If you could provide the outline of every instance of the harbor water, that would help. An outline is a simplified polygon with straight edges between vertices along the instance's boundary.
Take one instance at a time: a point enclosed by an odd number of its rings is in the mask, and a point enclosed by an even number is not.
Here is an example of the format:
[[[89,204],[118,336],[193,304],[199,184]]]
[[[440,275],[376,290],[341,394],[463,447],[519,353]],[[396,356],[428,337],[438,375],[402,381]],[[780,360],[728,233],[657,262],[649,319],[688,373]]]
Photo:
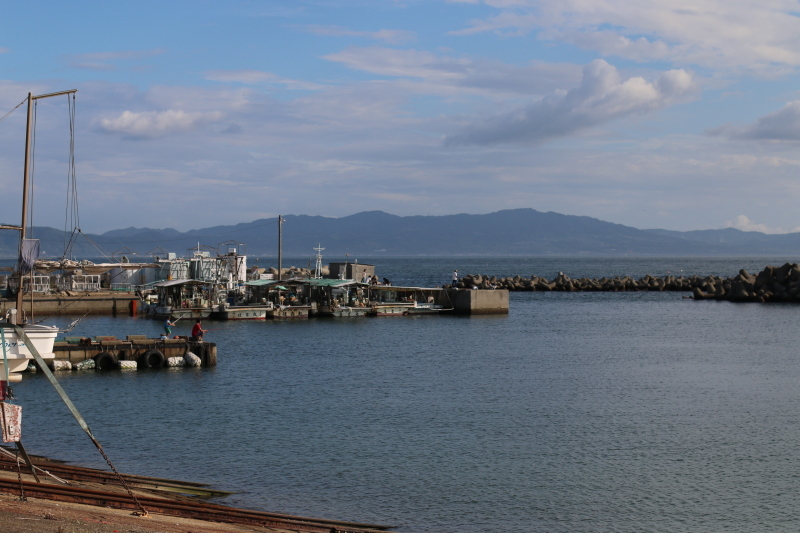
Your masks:
[[[285,513],[392,525],[399,532],[484,532],[797,531],[800,527],[797,491],[800,478],[800,305],[739,303],[684,300],[688,293],[511,293],[508,316],[432,316],[245,322],[204,322],[208,340],[218,344],[217,367],[129,372],[72,372],[57,375],[119,471],[203,482],[236,493],[219,503]],[[582,277],[709,274],[733,276],[743,267],[753,273],[797,258],[650,259],[556,258],[364,258],[396,285],[434,286],[448,283],[453,268],[464,274]],[[107,466],[42,375],[28,375],[13,388],[23,409],[23,440],[29,452],[88,466]],[[162,324],[143,318],[86,317],[70,336],[158,334]],[[192,324],[179,322],[175,333],[188,332]],[[65,325],[71,317],[45,321]]]

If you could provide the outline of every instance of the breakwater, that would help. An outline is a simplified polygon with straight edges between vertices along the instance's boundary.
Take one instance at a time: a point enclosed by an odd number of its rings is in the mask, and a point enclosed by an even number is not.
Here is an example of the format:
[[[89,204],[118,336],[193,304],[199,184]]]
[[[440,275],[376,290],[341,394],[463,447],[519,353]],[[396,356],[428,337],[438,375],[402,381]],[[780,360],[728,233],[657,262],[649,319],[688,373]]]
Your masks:
[[[786,263],[780,267],[767,266],[757,274],[751,274],[743,269],[734,277],[692,275],[687,277],[670,275],[662,277],[647,275],[637,279],[630,276],[623,276],[596,278],[580,278],[572,279],[561,271],[552,281],[532,274],[529,278],[518,276],[502,278],[492,276],[472,274],[464,276],[459,283],[459,287],[470,289],[504,289],[510,291],[598,291],[614,292],[635,291],[678,291],[691,292],[694,299],[703,300],[711,299],[744,302],[800,302],[800,265],[796,263]]]

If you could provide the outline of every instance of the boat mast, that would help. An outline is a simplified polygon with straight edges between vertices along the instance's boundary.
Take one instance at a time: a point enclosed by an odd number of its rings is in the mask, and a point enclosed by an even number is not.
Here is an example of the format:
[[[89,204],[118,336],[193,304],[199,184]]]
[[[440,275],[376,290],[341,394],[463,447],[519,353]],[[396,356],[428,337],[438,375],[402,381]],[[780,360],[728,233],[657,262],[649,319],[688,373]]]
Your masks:
[[[28,197],[29,183],[29,172],[31,159],[30,152],[31,148],[32,130],[33,102],[39,99],[76,93],[77,89],[58,92],[35,96],[28,92],[27,121],[23,173],[22,219],[20,229],[20,252],[23,243],[27,236],[27,227],[28,209],[29,201]],[[19,288],[16,299],[16,307],[21,313],[23,305],[23,281],[20,275],[19,284]],[[31,273],[31,295],[33,288],[33,273]],[[31,302],[31,320],[33,313],[33,305]]]

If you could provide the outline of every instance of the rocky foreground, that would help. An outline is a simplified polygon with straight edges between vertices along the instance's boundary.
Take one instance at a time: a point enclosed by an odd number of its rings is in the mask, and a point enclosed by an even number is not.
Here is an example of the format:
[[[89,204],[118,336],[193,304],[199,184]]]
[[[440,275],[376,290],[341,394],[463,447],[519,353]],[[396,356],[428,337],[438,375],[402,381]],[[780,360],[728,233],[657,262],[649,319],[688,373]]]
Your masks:
[[[742,269],[736,277],[706,276],[677,277],[670,275],[662,278],[649,275],[636,279],[629,276],[609,278],[583,278],[573,279],[561,272],[552,280],[533,275],[529,278],[518,276],[503,278],[476,274],[464,276],[459,283],[459,288],[478,289],[506,289],[510,291],[606,291],[611,292],[634,291],[679,291],[692,292],[693,299],[704,300],[710,299],[743,302],[800,302],[800,266],[796,263],[787,263],[780,267],[768,266],[757,275],[753,275]]]

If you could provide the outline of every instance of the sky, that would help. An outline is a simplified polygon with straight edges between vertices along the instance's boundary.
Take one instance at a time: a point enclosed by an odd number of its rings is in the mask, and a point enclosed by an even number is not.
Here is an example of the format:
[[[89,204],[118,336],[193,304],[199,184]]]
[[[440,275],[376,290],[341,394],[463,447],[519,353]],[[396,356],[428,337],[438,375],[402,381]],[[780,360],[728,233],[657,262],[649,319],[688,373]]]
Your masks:
[[[64,2],[27,1],[4,5],[0,46],[0,191],[6,200],[0,223],[19,223],[27,97],[77,88],[73,130],[68,96],[36,99],[32,223],[93,233],[129,227],[196,229],[292,214],[340,217],[375,209],[398,215],[482,214],[518,207],[591,217],[628,226],[686,231],[729,227],[771,233],[800,232],[800,2],[784,0],[351,0]]]

